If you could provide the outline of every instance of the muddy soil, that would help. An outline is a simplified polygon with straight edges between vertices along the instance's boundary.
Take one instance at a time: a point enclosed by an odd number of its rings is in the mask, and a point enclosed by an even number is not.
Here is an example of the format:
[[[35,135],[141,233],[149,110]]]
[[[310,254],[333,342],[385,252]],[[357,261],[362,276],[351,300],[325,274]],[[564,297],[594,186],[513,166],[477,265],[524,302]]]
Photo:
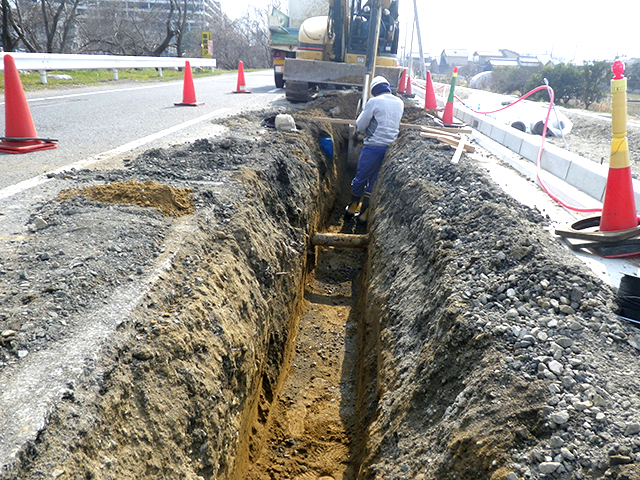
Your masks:
[[[390,149],[372,197],[369,247],[365,252],[309,248],[310,235],[317,230],[364,233],[341,217],[343,185],[350,175],[344,163],[347,128],[310,122],[310,116],[354,117],[358,94],[331,94],[312,103],[308,111],[292,112],[301,131],[284,134],[259,125],[273,111],[250,113],[224,121],[227,133],[178,147],[151,150],[115,169],[72,172],[56,179],[57,190],[81,194],[42,201],[17,230],[2,237],[0,383],[3,408],[1,442],[4,479],[136,479],[141,478],[350,480],[363,479],[637,479],[640,458],[639,329],[616,316],[616,296],[549,233],[548,219],[503,194],[471,155],[452,166],[453,149],[406,130]],[[137,203],[107,203],[84,195],[107,183],[121,188],[130,181],[138,200],[146,180],[170,186],[180,198],[191,188],[194,212],[180,215]],[[420,109],[407,107],[404,122],[430,125],[433,120]],[[334,138],[335,156],[329,158],[319,149],[319,138],[327,134]],[[34,433],[21,443],[13,443],[12,431]],[[41,402],[46,404],[45,414],[35,414]]]

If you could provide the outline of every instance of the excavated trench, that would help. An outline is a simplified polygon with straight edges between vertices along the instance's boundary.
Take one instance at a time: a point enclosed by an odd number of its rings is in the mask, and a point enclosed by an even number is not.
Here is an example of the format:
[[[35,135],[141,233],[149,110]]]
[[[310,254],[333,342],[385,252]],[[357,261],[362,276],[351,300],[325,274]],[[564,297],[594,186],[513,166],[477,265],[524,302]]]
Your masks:
[[[42,273],[48,289],[41,295],[15,296],[22,311],[74,298],[73,291],[57,294],[63,275],[80,275],[95,293],[112,285],[136,290],[143,283],[131,274],[123,285],[122,272],[133,272],[143,279],[149,269],[155,280],[132,311],[116,319],[100,347],[66,384],[35,438],[22,447],[0,473],[3,479],[91,479],[284,480],[491,479],[534,478],[537,461],[528,450],[541,448],[559,427],[547,420],[549,387],[536,362],[548,353],[535,347],[538,321],[551,326],[542,333],[569,338],[575,318],[550,307],[575,291],[588,292],[573,308],[576,317],[605,318],[610,295],[539,228],[543,218],[500,192],[471,161],[451,165],[452,148],[423,138],[414,130],[404,130],[387,154],[372,200],[372,217],[366,230],[341,216],[351,174],[346,163],[347,127],[314,122],[319,115],[354,119],[358,93],[328,95],[293,113],[299,131],[287,133],[258,126],[275,111],[250,113],[222,121],[227,134],[191,144],[150,151],[126,162],[123,170],[80,172],[64,185],[75,193],[44,205],[37,214],[49,227],[33,236],[39,243],[22,245],[22,258],[38,258],[29,268],[30,282],[35,285],[42,252],[56,251],[63,237],[67,252],[79,241],[76,253],[56,256],[57,266]],[[117,181],[120,189],[150,181],[192,189],[195,213],[184,217],[149,214],[150,192],[142,191],[143,206],[105,207],[106,198],[79,199],[97,184]],[[367,250],[312,246],[310,238],[317,232],[370,235]],[[76,320],[68,302],[64,323],[83,332],[92,292],[84,292]],[[420,108],[406,107],[404,123],[433,125],[433,119]],[[0,351],[6,358],[33,337],[8,334]],[[82,255],[80,242],[87,251],[114,252],[102,265],[99,255]],[[320,149],[320,138],[333,139],[334,155]],[[583,344],[594,343],[587,329],[577,331]],[[141,258],[138,264],[124,264],[128,252]],[[146,246],[157,243],[147,255]]]

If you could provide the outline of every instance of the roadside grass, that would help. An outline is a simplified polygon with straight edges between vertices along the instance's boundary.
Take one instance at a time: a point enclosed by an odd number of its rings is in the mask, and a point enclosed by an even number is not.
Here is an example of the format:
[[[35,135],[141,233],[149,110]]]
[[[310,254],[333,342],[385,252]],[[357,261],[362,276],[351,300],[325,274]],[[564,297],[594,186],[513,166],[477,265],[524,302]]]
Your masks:
[[[118,81],[114,80],[112,69],[106,69],[62,71],[47,71],[47,85],[42,85],[39,71],[20,71],[20,77],[24,91],[36,91],[50,89],[97,85],[121,81],[144,82],[164,82],[184,79],[184,73],[173,68],[162,68],[162,78],[156,69],[149,68],[147,69],[118,69]],[[193,78],[213,76],[235,72],[231,70],[217,70],[193,68]],[[72,80],[63,80],[51,78],[52,75],[69,75]],[[0,92],[4,92],[4,73],[0,71]]]

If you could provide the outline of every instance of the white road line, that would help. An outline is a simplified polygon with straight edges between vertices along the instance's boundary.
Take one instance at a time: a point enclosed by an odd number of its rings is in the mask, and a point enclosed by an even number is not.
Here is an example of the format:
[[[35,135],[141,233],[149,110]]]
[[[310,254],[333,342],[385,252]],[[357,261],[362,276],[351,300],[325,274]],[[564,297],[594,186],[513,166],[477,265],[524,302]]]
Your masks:
[[[220,108],[209,113],[166,129],[128,143],[86,159],[64,166],[60,168],[18,183],[0,190],[0,200],[22,192],[26,190],[50,181],[49,175],[61,173],[73,169],[78,169],[85,168],[102,160],[107,157],[122,154],[159,139],[207,120],[231,110],[231,108]]]
[[[151,88],[158,88],[170,85],[167,82],[162,84],[136,87],[121,88],[102,90],[91,92],[87,92],[71,94],[56,96],[50,96],[37,98],[27,99],[27,103],[31,103],[43,101],[62,99],[87,96],[98,95],[108,93],[117,93],[125,91],[132,91]],[[3,105],[7,102],[0,102],[0,105]]]

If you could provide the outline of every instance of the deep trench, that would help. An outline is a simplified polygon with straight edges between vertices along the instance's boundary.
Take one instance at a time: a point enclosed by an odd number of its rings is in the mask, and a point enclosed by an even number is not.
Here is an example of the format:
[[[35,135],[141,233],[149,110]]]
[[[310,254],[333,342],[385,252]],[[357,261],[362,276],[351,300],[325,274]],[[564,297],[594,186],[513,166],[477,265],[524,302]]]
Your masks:
[[[250,424],[241,433],[232,479],[246,479],[353,480],[357,479],[366,444],[365,437],[367,423],[375,409],[375,371],[367,354],[375,349],[375,337],[364,322],[361,295],[364,285],[363,265],[366,260],[366,249],[310,246],[308,252],[303,280],[303,299],[290,320],[284,355],[270,355],[270,359],[282,359],[275,382],[265,375],[255,398],[247,403],[253,405]],[[349,198],[349,182],[355,172],[354,165],[348,166],[346,157],[337,159],[339,176],[336,188],[334,207],[320,225],[324,232],[356,234],[366,233],[366,226],[344,217],[344,208]],[[272,345],[276,351],[283,346]]]

